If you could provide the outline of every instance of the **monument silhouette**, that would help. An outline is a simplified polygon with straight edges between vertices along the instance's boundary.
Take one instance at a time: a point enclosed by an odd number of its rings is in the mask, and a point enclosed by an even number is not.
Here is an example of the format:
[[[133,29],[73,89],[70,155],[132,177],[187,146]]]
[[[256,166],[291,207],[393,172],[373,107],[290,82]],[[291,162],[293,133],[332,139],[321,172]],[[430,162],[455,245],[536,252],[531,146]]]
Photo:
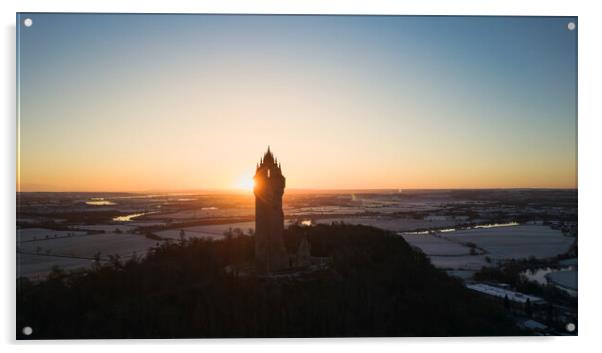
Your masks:
[[[284,223],[284,216],[282,206],[282,198],[284,193],[285,183],[285,178],[282,174],[281,167],[270,150],[269,145],[267,150],[257,167],[254,178],[255,210],[255,251],[256,271],[267,273],[284,269],[289,267],[289,259],[285,248],[283,239]]]

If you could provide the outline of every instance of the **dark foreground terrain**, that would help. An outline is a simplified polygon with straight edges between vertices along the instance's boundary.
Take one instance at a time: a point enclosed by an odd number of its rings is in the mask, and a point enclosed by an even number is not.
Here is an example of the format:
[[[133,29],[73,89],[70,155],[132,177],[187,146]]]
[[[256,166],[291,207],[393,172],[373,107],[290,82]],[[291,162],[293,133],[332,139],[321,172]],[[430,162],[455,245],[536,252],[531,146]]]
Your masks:
[[[193,239],[167,243],[150,251],[146,257],[123,262],[116,258],[109,264],[98,264],[93,269],[67,274],[56,268],[45,281],[35,283],[23,278],[17,281],[17,339],[116,338],[291,337],[372,336],[433,336],[508,335],[521,334],[499,304],[466,289],[461,282],[434,268],[423,254],[414,250],[400,237],[375,228],[340,224],[307,227],[291,226],[285,233],[287,246],[292,252],[302,236],[309,239],[312,256],[331,257],[332,263],[327,269],[300,271],[268,277],[256,276],[248,269],[254,255],[254,237],[241,236],[212,241]],[[33,328],[32,336],[25,336],[20,332],[25,325]]]

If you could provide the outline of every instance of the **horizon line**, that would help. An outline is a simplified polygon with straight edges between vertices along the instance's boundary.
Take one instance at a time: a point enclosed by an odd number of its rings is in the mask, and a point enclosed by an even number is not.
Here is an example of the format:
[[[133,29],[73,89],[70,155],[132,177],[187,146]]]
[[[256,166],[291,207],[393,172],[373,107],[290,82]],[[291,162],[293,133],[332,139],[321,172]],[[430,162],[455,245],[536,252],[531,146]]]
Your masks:
[[[356,192],[361,191],[363,192],[378,191],[382,192],[387,191],[395,191],[400,193],[404,191],[440,191],[487,190],[578,190],[578,187],[547,187],[544,186],[540,187],[448,187],[439,188],[435,187],[413,188],[287,188],[287,191],[298,192],[326,191],[335,192]],[[160,193],[190,193],[203,192],[218,193],[222,192],[227,193],[252,193],[252,190],[237,188],[209,188],[205,189],[159,189],[137,190],[124,191],[92,190],[67,190],[55,191],[47,190],[25,191],[16,191],[16,193],[124,193],[137,194]]]

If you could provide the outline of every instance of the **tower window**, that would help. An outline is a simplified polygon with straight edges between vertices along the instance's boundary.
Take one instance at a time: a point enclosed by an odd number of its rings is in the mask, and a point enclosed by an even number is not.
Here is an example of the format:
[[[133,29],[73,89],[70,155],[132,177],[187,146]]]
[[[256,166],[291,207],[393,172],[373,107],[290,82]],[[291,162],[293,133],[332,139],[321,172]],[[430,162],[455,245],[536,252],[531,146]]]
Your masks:
[[[267,177],[270,178],[270,169],[267,169]]]

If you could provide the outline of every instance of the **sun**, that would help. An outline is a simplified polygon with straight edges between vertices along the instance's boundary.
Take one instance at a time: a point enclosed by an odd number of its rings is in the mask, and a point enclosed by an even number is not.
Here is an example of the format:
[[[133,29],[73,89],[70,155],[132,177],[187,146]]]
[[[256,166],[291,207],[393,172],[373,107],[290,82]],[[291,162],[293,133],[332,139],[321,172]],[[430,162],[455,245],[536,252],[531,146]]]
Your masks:
[[[254,187],[254,180],[250,177],[246,176],[248,177],[243,177],[238,180],[235,185],[235,189],[240,189],[246,191],[252,192]]]

